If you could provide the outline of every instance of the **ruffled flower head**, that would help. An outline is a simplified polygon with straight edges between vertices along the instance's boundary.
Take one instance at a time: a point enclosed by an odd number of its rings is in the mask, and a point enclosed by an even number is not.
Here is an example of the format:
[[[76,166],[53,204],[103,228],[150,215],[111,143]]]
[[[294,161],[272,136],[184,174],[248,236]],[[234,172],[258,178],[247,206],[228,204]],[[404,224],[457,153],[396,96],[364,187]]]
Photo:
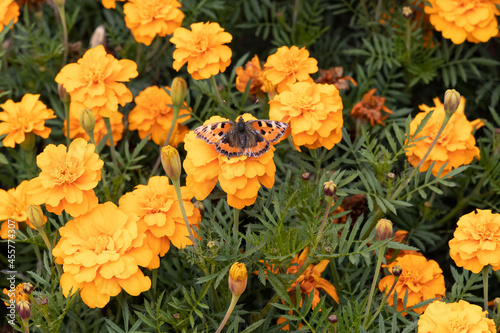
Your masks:
[[[123,119],[123,114],[119,112],[114,112],[109,115],[113,139],[114,146],[122,139],[123,135],[124,128]],[[82,127],[79,118],[80,112],[70,112],[70,138],[73,139],[78,138],[82,138],[88,141],[90,140],[89,136],[86,131]],[[96,144],[99,144],[100,142],[108,133],[106,127],[103,117],[101,115],[91,111],[94,116],[95,121],[95,125],[93,133]],[[68,122],[64,122],[63,129],[64,135],[68,134],[67,133],[66,128]],[[105,143],[109,146],[109,140]]]
[[[118,209],[111,201],[97,206],[88,213],[75,218],[59,229],[61,238],[52,251],[56,263],[62,265],[64,272],[59,281],[65,297],[75,293],[79,290],[83,302],[92,308],[102,308],[109,302],[110,298],[119,294],[123,288],[130,295],[136,296],[151,288],[151,280],[142,273],[138,266],[148,266],[154,255],[146,243],[146,234],[139,228],[135,214],[128,214]]]
[[[219,154],[214,146],[196,138],[195,132],[189,132],[185,138],[185,149],[187,153],[183,165],[187,175],[186,185],[194,194],[197,200],[202,200],[207,197],[219,181],[221,187],[227,194],[227,201],[230,206],[240,209],[246,206],[254,204],[261,184],[270,189],[274,184],[276,167],[273,160],[275,148],[271,145],[270,150],[259,157],[248,157],[244,155],[228,159],[225,155]],[[218,116],[213,116],[203,124],[208,124],[229,120]],[[256,119],[249,114],[245,114],[241,117],[246,121]]]
[[[10,21],[14,20],[13,23],[14,23],[18,22],[18,18],[20,14],[19,6],[16,1],[12,0],[2,0],[4,1],[0,1],[0,31],[2,31],[4,27],[10,23]]]
[[[41,154],[37,155],[37,164],[41,171],[38,177],[31,180],[28,187],[34,204],[40,204],[44,203],[48,211],[52,212],[59,215],[64,210],[69,214],[73,216],[81,215],[88,212],[98,204],[98,199],[93,190],[97,185],[101,178],[101,169],[104,163],[95,152],[95,145],[87,143],[84,139],[78,138],[72,142],[67,150],[65,145],[60,145],[56,146],[52,144],[48,145]]]
[[[99,114],[104,117],[108,117],[114,112],[118,112],[118,104],[123,106],[127,103],[132,101],[133,97],[131,91],[121,82],[127,82],[138,75],[136,63],[128,59],[118,60],[111,55],[107,53],[102,45],[99,45],[87,51],[78,62],[64,66],[54,80],[63,86],[71,98],[70,112],[79,114],[84,109],[91,109],[95,114]]]
[[[129,0],[124,6],[124,17],[126,25],[131,31],[136,41],[146,45],[150,45],[156,35],[163,37],[172,34],[176,28],[180,27],[184,18],[184,13],[178,8],[182,5],[176,0]]]
[[[270,106],[269,114],[271,119],[287,123],[290,125],[293,141],[296,146],[303,146],[314,149],[314,148],[323,147],[330,149],[343,138],[341,130],[343,125],[342,111],[343,105],[338,89],[333,85],[327,85],[305,82],[299,82],[289,86],[290,90],[281,93],[277,95],[269,102]]]
[[[120,1],[123,2],[127,0],[102,0],[102,6],[108,9],[112,9],[116,8],[116,1]]]
[[[429,15],[431,23],[437,31],[441,31],[444,37],[451,40],[454,44],[461,44],[466,40],[475,43],[486,42],[491,38],[499,34],[497,17],[500,13],[497,7],[500,3],[500,0],[458,0],[454,1],[432,0],[428,0],[430,6],[425,5],[425,13]]]
[[[461,217],[457,223],[457,227],[454,233],[454,238],[449,241],[450,251],[450,256],[455,262],[457,266],[462,267],[475,273],[479,273],[485,266],[491,265],[495,271],[500,269],[500,214],[491,213],[491,210],[482,210],[478,209],[476,212],[472,212]]]
[[[453,169],[465,164],[469,164],[475,158],[480,159],[480,153],[479,148],[475,146],[476,141],[472,133],[474,129],[480,128],[483,124],[480,120],[469,122],[464,114],[465,102],[465,98],[461,97],[460,103],[456,111],[454,112],[439,139],[426,160],[420,168],[420,172],[426,172],[433,162],[435,162],[432,173],[436,176],[440,168],[447,163],[441,175],[444,176]],[[430,107],[423,105],[418,106],[423,112],[417,114],[410,124],[410,136],[413,136],[419,124],[429,112],[434,111],[434,112],[423,128],[413,140],[424,137],[424,138],[413,143],[414,145],[406,150],[406,155],[410,164],[416,167],[424,156],[428,150],[444,120],[445,114],[444,106],[440,101],[438,97],[433,100],[436,106]]]
[[[136,107],[129,112],[129,130],[138,130],[140,139],[144,139],[147,135],[151,135],[150,137],[157,145],[162,146],[164,145],[171,127],[174,113],[174,109],[170,106],[173,104],[171,96],[161,87],[153,86],[147,88],[138,94],[135,100]],[[182,123],[189,119],[190,109],[184,101],[183,107],[180,111],[175,126],[169,145],[176,147],[179,143],[183,141],[185,136],[189,130]],[[169,91],[170,87],[164,87]]]
[[[29,299],[29,295],[24,292],[23,287],[24,283],[19,283],[15,288],[13,292],[9,289],[9,290],[5,288],[3,290],[3,294],[7,296],[9,298],[9,302],[4,302],[5,306],[9,306],[12,304],[8,304],[11,303],[15,303],[16,304],[22,301],[28,301]]]
[[[363,100],[355,104],[351,111],[351,115],[356,118],[362,119],[366,119],[370,121],[371,126],[375,126],[375,123],[385,126],[383,122],[388,116],[388,114],[394,114],[385,104],[385,98],[378,96],[373,96],[377,88],[373,88],[363,96]],[[385,115],[382,114],[381,110],[385,112]]]
[[[252,60],[246,63],[245,67],[236,67],[236,86],[237,90],[243,93],[246,89],[247,83],[251,80],[250,86],[249,93],[254,95],[260,92],[263,84],[263,73],[260,61],[256,54],[252,59]]]
[[[171,245],[181,249],[194,243],[188,238],[189,232],[186,227],[175,191],[174,186],[169,183],[169,179],[164,176],[157,176],[149,179],[148,185],[138,185],[135,190],[124,195],[120,198],[119,205],[120,209],[128,214],[134,214],[138,216],[138,223],[141,228],[145,230],[146,242],[151,249],[154,256],[151,262],[147,267],[151,269],[159,267],[159,257],[164,256],[169,250]],[[182,198],[188,220],[191,226],[197,226],[201,218],[200,212],[191,201],[193,194],[185,187],[181,187]]]
[[[20,144],[24,142],[28,133],[33,133],[45,139],[49,137],[51,130],[49,127],[45,127],[45,120],[56,118],[52,109],[48,109],[39,99],[40,95],[25,94],[20,102],[16,103],[11,100],[7,100],[4,104],[0,105],[3,110],[0,114],[0,135],[7,134],[3,141],[3,146],[15,148],[15,144]]]
[[[206,79],[221,72],[224,72],[231,61],[232,51],[226,44],[232,41],[232,35],[224,31],[218,23],[206,23],[200,22],[191,24],[190,30],[180,27],[175,30],[170,42],[176,45],[176,49],[173,53],[174,62],[172,67],[177,71],[187,63],[187,70],[194,80]]]

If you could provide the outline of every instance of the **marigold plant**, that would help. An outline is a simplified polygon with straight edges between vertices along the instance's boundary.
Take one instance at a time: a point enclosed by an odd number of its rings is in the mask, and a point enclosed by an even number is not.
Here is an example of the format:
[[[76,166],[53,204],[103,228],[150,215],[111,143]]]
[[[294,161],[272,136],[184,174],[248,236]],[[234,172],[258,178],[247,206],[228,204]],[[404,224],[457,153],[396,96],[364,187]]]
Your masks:
[[[3,290],[3,294],[7,296],[9,299],[9,303],[15,302],[16,304],[21,301],[25,301],[29,300],[29,295],[27,294],[23,291],[23,287],[24,283],[19,283],[15,288],[13,292],[11,292],[5,288]],[[10,304],[6,302],[3,303],[7,306],[11,305]]]
[[[109,118],[112,132],[113,142],[115,145],[122,139],[124,130],[123,118],[123,114],[119,112],[114,112],[108,116]],[[85,130],[82,126],[79,119],[80,112],[70,112],[70,138],[73,139],[78,138],[82,138],[88,141],[90,140],[89,136]],[[107,131],[104,119],[101,115],[91,111],[94,116],[95,122],[95,126],[93,132],[96,143],[97,144],[101,143],[100,142],[108,132]],[[63,133],[67,135],[66,127],[68,122],[64,122],[63,129]],[[109,140],[105,143],[109,146]]]
[[[20,14],[20,10],[19,6],[16,1],[12,0],[5,0],[0,2],[0,31],[13,20],[13,24],[14,23],[18,22],[18,18]]]
[[[256,54],[251,60],[246,63],[245,67],[236,67],[236,89],[241,92],[245,92],[247,85],[250,80],[249,94],[256,94],[260,92],[263,84],[262,80],[264,79],[260,61],[258,56]]]

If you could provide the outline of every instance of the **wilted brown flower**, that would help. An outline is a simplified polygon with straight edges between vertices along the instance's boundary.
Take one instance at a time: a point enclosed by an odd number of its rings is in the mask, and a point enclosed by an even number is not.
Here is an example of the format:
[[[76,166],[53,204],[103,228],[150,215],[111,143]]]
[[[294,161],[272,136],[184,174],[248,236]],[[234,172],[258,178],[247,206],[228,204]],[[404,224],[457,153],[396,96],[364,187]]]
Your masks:
[[[350,87],[347,81],[349,81],[357,87],[357,82],[351,77],[347,76],[343,77],[343,67],[333,67],[326,70],[319,69],[320,75],[315,81],[316,83],[327,84],[333,84],[336,88],[340,90],[342,89],[349,90]]]
[[[362,101],[355,104],[351,111],[351,115],[356,118],[369,120],[371,125],[375,127],[375,122],[383,126],[386,126],[383,122],[388,116],[387,114],[392,114],[394,113],[384,105],[386,99],[382,97],[373,95],[377,88],[374,88],[364,95]],[[386,115],[382,115],[381,110],[387,113]]]

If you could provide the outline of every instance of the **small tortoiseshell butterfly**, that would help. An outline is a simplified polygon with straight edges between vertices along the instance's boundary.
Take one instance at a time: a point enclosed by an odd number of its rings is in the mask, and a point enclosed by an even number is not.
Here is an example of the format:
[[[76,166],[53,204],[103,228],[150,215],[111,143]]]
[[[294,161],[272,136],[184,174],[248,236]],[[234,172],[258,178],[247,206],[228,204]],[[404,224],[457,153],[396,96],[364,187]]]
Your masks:
[[[270,120],[254,120],[244,121],[243,117],[239,117],[238,122],[230,121],[217,122],[212,124],[199,126],[194,131],[199,139],[215,146],[217,152],[230,158],[244,155],[250,157],[258,157],[267,152],[270,148],[270,144],[278,141],[284,134],[289,125],[282,122]]]

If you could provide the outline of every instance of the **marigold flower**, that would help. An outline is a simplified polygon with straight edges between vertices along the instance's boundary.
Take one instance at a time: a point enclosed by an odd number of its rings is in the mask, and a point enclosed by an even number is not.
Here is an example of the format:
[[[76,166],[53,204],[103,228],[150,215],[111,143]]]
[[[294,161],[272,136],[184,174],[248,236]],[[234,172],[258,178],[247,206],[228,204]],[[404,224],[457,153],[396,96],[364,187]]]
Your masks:
[[[485,266],[492,265],[493,270],[500,270],[500,214],[491,213],[491,210],[485,210],[477,209],[476,212],[472,212],[461,217],[457,223],[457,227],[454,233],[454,238],[449,241],[450,251],[450,256],[455,262],[457,266],[467,269],[475,273],[479,273]]]
[[[171,146],[167,145],[167,146],[162,147],[160,152],[161,162],[165,172],[170,179],[174,180],[179,179],[182,171],[182,167],[179,153],[176,149]]]
[[[29,319],[31,315],[31,305],[29,301],[27,300],[22,300],[16,303],[16,309],[19,316],[22,321]]]
[[[362,101],[355,104],[351,111],[351,115],[356,118],[363,119],[368,119],[371,125],[375,127],[375,122],[383,126],[386,126],[383,122],[388,116],[387,114],[393,114],[391,110],[385,106],[385,98],[378,96],[373,96],[377,88],[374,88],[364,95]],[[386,115],[382,115],[381,110],[387,113]]]
[[[453,169],[465,164],[469,164],[475,157],[479,160],[480,156],[479,148],[475,146],[475,139],[472,134],[473,130],[484,125],[480,120],[469,122],[464,114],[465,102],[465,98],[462,97],[457,110],[453,114],[436,144],[425,161],[420,168],[420,172],[426,172],[431,164],[435,162],[432,172],[435,177],[440,169],[446,162],[447,164],[442,173],[442,177]],[[438,97],[433,100],[436,106],[430,107],[423,105],[418,106],[423,112],[417,114],[410,124],[410,135],[413,140],[424,137],[423,139],[413,142],[414,146],[407,148],[406,153],[409,163],[416,168],[428,150],[443,122],[445,115],[444,107]],[[414,137],[413,136],[418,126],[424,117],[431,111],[435,111],[434,112],[422,130]]]
[[[101,178],[101,169],[104,163],[95,152],[95,145],[87,143],[84,139],[77,138],[70,145],[67,152],[65,144],[56,146],[52,144],[48,145],[41,154],[37,155],[37,164],[41,171],[39,176],[29,181],[28,189],[32,197],[32,201],[36,204],[40,204],[44,203],[48,211],[52,212],[59,215],[64,210],[69,214],[73,216],[81,215],[88,212],[98,204],[98,199],[93,190],[97,185]]]
[[[123,9],[126,26],[130,29],[136,41],[146,45],[150,45],[156,35],[163,37],[172,34],[176,28],[180,27],[184,18],[184,13],[178,8],[182,5],[176,0],[128,0]]]
[[[444,277],[441,269],[436,261],[432,260],[428,260],[423,256],[409,254],[397,258],[393,263],[384,266],[392,273],[392,268],[397,265],[402,268],[402,273],[397,281],[394,289],[388,297],[387,301],[390,306],[393,306],[393,297],[395,291],[397,294],[397,310],[400,312],[404,310],[403,303],[407,290],[408,292],[408,297],[406,305],[407,308],[425,300],[445,296],[445,288]],[[395,279],[394,275],[390,274],[381,279],[379,283],[379,291],[387,293],[391,288]],[[423,306],[412,310],[420,314],[424,311],[427,306]]]
[[[190,24],[191,31],[187,29],[180,27],[175,30],[170,42],[176,45],[176,49],[173,53],[174,62],[172,67],[177,71],[187,63],[187,70],[195,80],[207,79],[214,75],[225,71],[231,60],[232,52],[230,48],[224,44],[231,42],[232,36],[228,33],[217,23],[206,23],[201,22]]]
[[[385,240],[393,237],[393,226],[391,221],[387,219],[381,219],[377,221],[376,230],[376,239],[379,240]]]
[[[229,275],[228,280],[229,287],[233,295],[239,296],[245,291],[247,284],[248,276],[246,267],[244,263],[235,262],[231,267],[229,271]]]
[[[132,101],[133,97],[131,91],[121,82],[127,82],[138,75],[136,63],[128,59],[118,60],[111,55],[107,54],[102,44],[96,47],[88,50],[77,62],[64,66],[54,80],[63,86],[71,97],[71,101],[70,112],[76,112],[77,116],[84,109],[91,109],[96,115],[99,114],[104,117],[110,117],[112,113],[117,112],[119,104],[123,106],[127,103]]]
[[[152,262],[146,266],[150,269],[159,268],[159,256],[163,256],[169,251],[171,244],[177,248],[183,248],[194,243],[188,238],[189,232],[186,227],[175,191],[174,186],[169,183],[169,179],[164,176],[156,176],[149,179],[148,185],[138,185],[134,191],[127,193],[120,198],[119,203],[120,209],[128,214],[134,214],[138,216],[138,223],[141,228],[145,229],[146,240],[145,241],[151,249],[154,256]],[[189,223],[193,226],[197,226],[201,218],[199,210],[195,208],[191,200],[193,196],[192,192],[185,187],[181,187],[183,201]]]
[[[172,81],[171,93],[172,105],[175,107],[179,107],[179,108],[183,106],[187,93],[187,84],[185,80],[183,78],[179,77],[175,77]]]
[[[265,70],[264,74],[265,78],[275,85],[278,93],[288,90],[288,85],[297,82],[307,81],[312,83],[312,79],[309,74],[316,73],[318,70],[316,59],[309,57],[309,52],[304,47],[300,49],[296,46],[289,48],[286,46],[281,46],[276,52],[276,53],[269,56],[264,66]]]
[[[0,237],[3,239],[12,238],[13,235],[8,233],[8,220],[14,221],[16,230],[19,230],[19,222],[25,222],[30,228],[35,229],[35,227],[28,218],[27,209],[33,202],[30,191],[28,189],[28,181],[24,180],[15,188],[7,190],[0,189],[0,220],[2,224],[0,231]],[[44,217],[44,223],[48,220]]]
[[[45,104],[38,100],[41,95],[25,94],[20,102],[16,103],[12,100],[8,100],[0,106],[3,110],[0,114],[0,135],[7,134],[3,141],[4,146],[14,148],[16,143],[19,144],[24,143],[27,133],[33,133],[45,139],[49,137],[51,130],[49,127],[45,127],[45,120],[56,118],[52,109],[48,109]]]
[[[123,2],[127,0],[102,0],[102,6],[108,9],[112,9],[116,8],[116,1],[120,1]]]
[[[298,146],[303,146],[314,149],[314,148],[323,147],[330,149],[342,139],[342,128],[343,124],[342,111],[343,105],[338,89],[331,85],[327,85],[305,82],[299,82],[289,86],[290,91],[285,91],[277,95],[269,102],[270,106],[269,115],[271,119],[281,121],[290,124],[291,132],[294,144]]]
[[[457,0],[452,3],[447,1],[433,0],[428,0],[430,6],[425,5],[425,13],[430,16],[430,21],[437,31],[441,31],[444,37],[451,40],[454,44],[462,44],[466,39],[470,42],[477,43],[486,42],[491,38],[497,36],[498,32],[498,22],[496,16],[500,15],[500,12],[496,6],[500,4],[500,0]]]
[[[334,84],[337,89],[342,90],[349,90],[351,86],[346,82],[349,81],[355,86],[357,86],[357,82],[351,77],[347,76],[343,77],[343,67],[333,67],[326,70],[319,69],[320,76],[315,80],[316,83],[325,84]]]
[[[263,73],[260,61],[256,54],[252,59],[252,60],[247,62],[244,68],[242,67],[236,67],[236,89],[241,92],[244,93],[249,80],[251,80],[249,91],[249,93],[254,95],[261,91],[263,77]]]
[[[83,302],[92,308],[98,307],[102,308],[109,302],[110,297],[118,295],[123,288],[129,295],[137,296],[151,287],[151,280],[142,273],[138,266],[148,266],[154,256],[147,243],[146,235],[137,222],[137,216],[131,213],[124,212],[111,202],[107,202],[97,206],[89,212],[74,218],[59,229],[61,238],[51,253],[56,257],[55,262],[62,265],[64,272],[59,281],[65,297],[75,293],[79,290]]]
[[[5,288],[4,287],[3,292],[8,298],[9,296],[9,301],[10,303],[15,302],[16,304],[24,300],[29,300],[29,295],[27,294],[23,291],[24,285],[25,284],[21,283],[16,286],[13,295],[11,291]],[[7,302],[4,302],[5,306],[9,306],[12,305]]]
[[[259,157],[248,157],[244,155],[228,159],[225,155],[219,154],[214,146],[196,138],[196,134],[191,131],[185,136],[185,149],[187,153],[183,163],[184,169],[187,174],[186,185],[194,194],[197,200],[202,200],[207,197],[219,181],[221,187],[227,194],[227,201],[230,206],[240,209],[254,203],[261,184],[270,189],[274,184],[276,167],[273,160],[275,148],[271,145],[271,149]],[[229,120],[218,116],[213,116],[203,124],[207,124]],[[249,114],[243,114],[243,119],[247,121],[255,118]]]
[[[0,31],[2,31],[4,27],[10,23],[10,21],[14,20],[13,23],[16,23],[20,14],[19,6],[16,1],[12,0],[5,0],[0,2]]]
[[[147,88],[138,94],[135,99],[136,106],[129,112],[129,130],[138,130],[139,137],[142,139],[149,135],[153,142],[160,146],[164,145],[171,127],[173,119],[174,110],[171,106],[172,102],[171,96],[164,90],[161,87],[153,86]],[[183,107],[179,112],[179,117],[176,122],[173,134],[168,144],[176,148],[179,143],[183,141],[185,136],[189,131],[187,127],[181,124],[190,118],[191,108],[188,107],[185,101]],[[164,87],[169,91],[170,87]]]
[[[494,320],[487,318],[487,311],[483,311],[481,307],[477,305],[471,304],[464,300],[460,300],[456,303],[447,303],[440,301],[436,301],[430,304],[425,311],[420,317],[418,323],[418,333],[453,332],[474,332],[481,333],[496,332]]]
[[[70,139],[82,138],[86,141],[91,140],[87,132],[82,126],[80,122],[80,115],[82,111],[70,110]],[[124,130],[123,115],[121,112],[114,112],[109,115],[113,139],[114,146],[122,139]],[[99,144],[102,139],[107,135],[107,131],[103,116],[91,110],[95,121],[93,133],[96,144]],[[66,137],[67,134],[66,127],[68,122],[64,122],[63,128],[63,132]],[[110,146],[109,140],[105,143]]]

